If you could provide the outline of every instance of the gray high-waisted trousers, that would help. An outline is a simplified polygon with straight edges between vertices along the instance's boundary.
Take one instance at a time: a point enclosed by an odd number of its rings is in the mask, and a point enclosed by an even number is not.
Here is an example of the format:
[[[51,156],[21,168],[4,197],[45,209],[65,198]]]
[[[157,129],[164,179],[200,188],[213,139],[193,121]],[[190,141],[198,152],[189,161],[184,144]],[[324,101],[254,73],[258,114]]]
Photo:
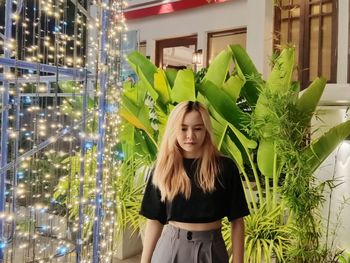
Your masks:
[[[175,227],[171,225],[166,225],[158,241],[151,260],[152,263],[228,263],[229,261],[227,251],[221,233],[221,229],[206,231],[189,231]]]

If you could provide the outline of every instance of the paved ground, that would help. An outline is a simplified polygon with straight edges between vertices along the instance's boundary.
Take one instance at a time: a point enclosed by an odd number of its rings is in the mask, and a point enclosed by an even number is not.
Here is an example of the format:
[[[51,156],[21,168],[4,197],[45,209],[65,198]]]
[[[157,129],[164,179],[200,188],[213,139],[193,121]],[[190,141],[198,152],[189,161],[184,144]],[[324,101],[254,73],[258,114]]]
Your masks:
[[[113,263],[139,263],[141,258],[141,255],[137,255],[137,256],[130,258],[122,260],[114,260]]]

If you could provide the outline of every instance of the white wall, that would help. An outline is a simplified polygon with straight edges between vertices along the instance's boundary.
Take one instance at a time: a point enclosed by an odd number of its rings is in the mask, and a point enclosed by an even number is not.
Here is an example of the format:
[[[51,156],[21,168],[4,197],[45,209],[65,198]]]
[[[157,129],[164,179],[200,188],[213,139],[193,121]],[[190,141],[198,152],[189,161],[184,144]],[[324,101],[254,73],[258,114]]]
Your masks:
[[[330,236],[336,224],[340,224],[336,233],[336,246],[350,251],[350,207],[349,203],[341,210],[344,198],[350,198],[350,141],[344,141],[322,164],[316,173],[317,177],[320,182],[336,178],[340,184],[339,186],[335,188],[331,197],[327,194],[322,213],[323,218],[325,221],[328,215],[330,203]],[[320,106],[317,112],[318,118],[314,118],[312,122],[313,136],[314,140],[329,129],[346,120],[350,119],[346,114],[346,107]],[[329,188],[325,189],[329,192]],[[322,222],[326,225],[326,221]]]
[[[349,0],[338,0],[339,7],[338,5],[339,10],[338,15],[338,47],[337,75],[337,83],[347,83],[347,78],[348,66],[347,62],[348,54],[348,47],[349,25]]]
[[[206,52],[206,32],[224,30],[234,28],[247,27],[247,16],[245,15],[247,8],[246,0],[238,0],[219,4],[212,4],[210,5],[187,10],[174,12],[174,13],[148,17],[140,19],[127,21],[128,28],[132,30],[140,30],[140,41],[147,41],[147,55],[151,56],[151,58],[154,62],[155,52],[155,40],[178,37],[196,34],[198,35],[198,48],[203,49],[204,55]]]
[[[270,71],[268,60],[272,53],[273,47],[273,38],[274,6],[272,0],[248,0],[248,9],[246,15],[248,16],[247,39],[247,51],[253,61],[259,72],[261,72],[266,79]]]
[[[217,31],[236,28],[247,27],[247,50],[258,69],[266,79],[270,71],[268,64],[268,58],[272,53],[273,33],[273,0],[234,0],[223,3],[214,4],[177,12],[128,21],[129,30],[140,30],[140,40],[147,41],[147,53],[153,62],[155,58],[155,40],[198,34],[198,48],[203,50],[204,57],[206,56],[207,32]],[[337,83],[343,84],[347,82],[347,77],[348,67],[347,63],[348,51],[349,1],[343,0],[338,2],[338,27],[337,70]],[[338,96],[340,98],[348,92],[348,90],[339,90]],[[327,89],[331,88],[327,85]]]

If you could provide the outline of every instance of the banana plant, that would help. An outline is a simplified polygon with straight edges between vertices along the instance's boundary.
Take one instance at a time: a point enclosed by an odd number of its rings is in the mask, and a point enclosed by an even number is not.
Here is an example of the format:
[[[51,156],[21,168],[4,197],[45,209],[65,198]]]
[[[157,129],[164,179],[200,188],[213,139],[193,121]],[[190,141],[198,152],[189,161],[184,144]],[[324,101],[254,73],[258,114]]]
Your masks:
[[[324,89],[326,81],[322,78],[317,78],[303,93],[299,95],[299,83],[292,80],[294,65],[294,49],[288,47],[283,50],[275,62],[271,73],[267,80],[263,80],[250,58],[243,48],[237,45],[231,45],[221,52],[213,61],[201,81],[195,81],[195,73],[188,69],[180,71],[157,69],[152,63],[137,52],[131,53],[128,57],[129,62],[139,77],[139,82],[133,87],[129,85],[125,90],[122,99],[121,116],[126,123],[134,127],[133,132],[126,135],[129,139],[120,139],[137,153],[136,148],[146,142],[143,153],[137,157],[142,159],[144,154],[154,161],[167,118],[173,107],[178,103],[185,100],[197,100],[208,106],[213,125],[216,143],[220,151],[234,159],[242,174],[251,215],[246,218],[247,228],[246,246],[250,248],[245,257],[246,263],[253,258],[260,262],[257,258],[268,258],[274,255],[281,261],[287,260],[288,252],[299,237],[295,229],[300,212],[293,204],[290,195],[294,191],[285,185],[296,178],[303,178],[305,184],[311,184],[314,172],[323,161],[350,132],[350,122],[343,123],[333,128],[317,140],[306,145],[304,140],[308,126]],[[273,238],[256,240],[253,234],[258,226],[273,233]],[[239,106],[238,100],[245,100],[249,106],[250,112]],[[225,240],[229,242],[227,225],[223,227]],[[151,145],[152,153],[148,154],[146,148]],[[233,62],[234,72],[229,71]],[[311,191],[317,188],[304,188]],[[304,165],[307,169],[298,169]],[[152,102],[146,104],[147,99]],[[155,113],[155,118],[150,116]],[[317,204],[312,209],[317,209]]]

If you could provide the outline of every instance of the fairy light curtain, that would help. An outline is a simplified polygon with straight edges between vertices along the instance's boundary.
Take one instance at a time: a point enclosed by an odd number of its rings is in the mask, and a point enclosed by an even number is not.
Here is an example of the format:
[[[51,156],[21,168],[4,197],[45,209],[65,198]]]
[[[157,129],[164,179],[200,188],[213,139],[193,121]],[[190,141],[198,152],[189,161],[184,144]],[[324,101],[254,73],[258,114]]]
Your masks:
[[[115,235],[115,192],[113,188],[115,175],[118,174],[118,161],[113,158],[113,146],[116,142],[120,120],[117,111],[122,83],[120,77],[121,45],[126,27],[123,11],[126,5],[122,0],[91,1],[87,0],[21,0],[13,1],[0,1],[0,54],[1,116],[0,229],[0,262],[110,262],[113,255]],[[114,167],[107,170],[103,167]]]

